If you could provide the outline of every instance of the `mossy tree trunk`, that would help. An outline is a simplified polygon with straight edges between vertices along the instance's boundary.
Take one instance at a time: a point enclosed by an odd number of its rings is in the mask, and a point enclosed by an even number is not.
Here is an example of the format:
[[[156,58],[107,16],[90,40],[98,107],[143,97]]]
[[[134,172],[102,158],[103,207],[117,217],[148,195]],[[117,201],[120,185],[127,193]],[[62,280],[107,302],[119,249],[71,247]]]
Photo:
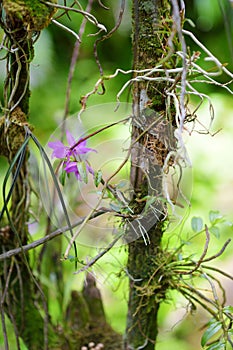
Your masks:
[[[129,247],[128,270],[130,278],[130,289],[126,335],[124,348],[129,350],[140,348],[150,350],[154,349],[158,332],[157,321],[159,306],[165,296],[168,284],[163,266],[163,252],[160,246],[166,220],[166,210],[162,196],[163,166],[169,151],[167,144],[164,140],[174,122],[171,117],[168,121],[166,107],[166,96],[167,82],[156,83],[147,79],[136,82],[133,89],[133,108],[134,118],[132,128],[132,138],[134,145],[132,152],[131,182],[134,189],[134,196],[131,204],[139,218],[130,223],[128,231]],[[11,166],[13,160],[25,140],[28,123],[30,90],[29,92],[30,63],[33,57],[33,37],[49,24],[53,11],[38,0],[0,0],[2,18],[1,25],[7,37],[7,75],[4,88],[4,116],[0,122],[0,155],[6,157],[11,167],[11,174],[13,181],[12,191],[5,215],[1,215],[0,232],[0,249],[2,253],[28,242],[28,208],[30,193],[27,164],[28,150],[22,151],[15,165]],[[21,336],[29,350],[46,349],[78,349],[90,341],[103,342],[106,350],[121,349],[121,339],[106,323],[100,294],[90,276],[87,285],[81,293],[73,292],[68,306],[64,324],[54,327],[47,312],[47,301],[44,296],[42,288],[31,272],[29,256],[23,253],[5,260],[0,265],[0,310],[3,327],[6,313],[13,325],[17,340]],[[173,67],[172,57],[169,56],[168,39],[171,33],[170,0],[133,0],[133,46],[135,70],[150,69],[160,63],[169,67]],[[6,349],[9,349],[7,335],[4,330]],[[170,142],[172,148],[175,144],[171,136]],[[149,78],[157,77],[154,72]],[[153,200],[148,206],[148,198]],[[16,168],[20,161],[20,168]]]
[[[4,86],[4,97],[3,116],[0,121],[0,156],[4,156],[8,161],[11,175],[8,179],[12,188],[8,201],[6,192],[5,207],[0,214],[0,254],[28,243],[29,239],[28,227],[30,194],[30,188],[28,180],[28,160],[29,154],[27,146],[21,148],[26,138],[30,136],[29,109],[30,91],[29,87],[30,73],[30,64],[34,56],[33,41],[40,31],[48,25],[55,10],[47,6],[38,0],[4,0],[0,2],[1,26],[6,35],[7,57],[7,74]],[[121,348],[121,337],[113,331],[106,321],[100,294],[92,278],[87,279],[87,283],[82,293],[72,292],[71,297],[64,320],[64,324],[58,326],[53,325],[47,309],[46,289],[40,283],[39,279],[35,278],[31,269],[29,254],[23,253],[0,261],[0,309],[5,348],[8,350],[10,345],[8,339],[5,320],[7,315],[12,324],[16,338],[17,349],[21,348],[18,341],[21,337],[28,349],[35,350],[48,349],[52,350],[67,349],[78,349],[92,341],[105,343],[107,350]],[[14,162],[15,157],[21,149],[19,158]]]
[[[28,232],[29,204],[30,191],[28,181],[28,169],[27,165],[28,155],[27,146],[23,149],[15,165],[12,167],[13,160],[25,140],[26,135],[25,128],[29,126],[28,121],[30,92],[29,88],[30,72],[30,63],[33,58],[33,36],[48,24],[53,11],[36,1],[6,1],[1,2],[1,10],[4,10],[4,15],[1,20],[1,25],[6,34],[7,56],[7,75],[4,87],[4,116],[1,120],[0,130],[1,156],[6,157],[11,168],[12,190],[10,201],[5,211],[5,215],[1,217],[1,253],[27,243],[29,238]],[[47,348],[54,343],[55,335],[46,317],[42,317],[40,309],[36,304],[43,304],[43,309],[47,315],[46,302],[41,291],[39,300],[36,300],[35,288],[40,288],[29,267],[29,256],[25,253],[1,262],[1,313],[7,315],[13,325],[17,341],[18,348],[20,336],[29,349]],[[5,333],[5,345],[7,350],[9,345]]]
[[[127,268],[130,277],[127,325],[125,340],[125,350],[142,349],[151,350],[155,348],[158,326],[157,322],[160,303],[164,299],[168,285],[162,266],[163,253],[161,247],[161,242],[166,220],[166,210],[163,199],[162,187],[164,162],[169,151],[160,132],[165,130],[168,139],[172,125],[172,120],[167,120],[166,105],[166,90],[168,83],[158,82],[143,80],[134,83],[133,92],[133,109],[132,142],[137,141],[132,149],[131,182],[134,192],[132,203],[137,213],[141,213],[141,218],[136,222],[132,222],[129,226],[129,241],[128,264]],[[133,42],[134,70],[150,69],[159,64],[163,64],[164,59],[169,54],[168,41],[172,25],[170,0],[133,0]],[[147,207],[146,202],[152,198],[152,205]],[[174,146],[173,136],[168,142]],[[135,77],[144,75],[142,73],[135,73]],[[140,238],[134,240],[135,232]],[[155,73],[150,75],[151,78],[156,77]]]

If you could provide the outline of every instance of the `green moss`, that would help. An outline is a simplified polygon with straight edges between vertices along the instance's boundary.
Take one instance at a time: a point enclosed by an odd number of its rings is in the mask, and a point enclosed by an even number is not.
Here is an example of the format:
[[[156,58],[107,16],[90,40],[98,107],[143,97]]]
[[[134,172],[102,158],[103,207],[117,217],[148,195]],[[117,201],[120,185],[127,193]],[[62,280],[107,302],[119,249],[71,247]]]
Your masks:
[[[39,0],[3,0],[2,4],[6,15],[6,23],[11,33],[10,40],[18,45],[17,56],[14,52],[10,54],[11,67],[10,71],[12,86],[17,85],[17,88],[14,94],[14,100],[12,103],[17,103],[23,112],[28,116],[29,110],[29,100],[30,96],[29,83],[29,65],[34,56],[34,51],[32,37],[32,32],[39,31],[48,26],[55,11],[55,8],[47,6]],[[17,84],[17,79],[19,80],[20,84]],[[56,0],[52,0],[53,3],[57,2]],[[19,65],[20,67],[20,74],[19,71]]]
[[[141,4],[141,8],[148,14],[149,14],[153,11],[154,7],[154,1],[150,0],[146,1],[146,2]]]
[[[13,20],[17,20],[21,21],[24,27],[29,31],[39,31],[48,26],[50,22],[51,18],[55,11],[54,8],[51,8],[42,3],[38,0],[3,0],[3,6],[5,10],[7,15]],[[52,0],[51,2],[56,3],[56,0]]]

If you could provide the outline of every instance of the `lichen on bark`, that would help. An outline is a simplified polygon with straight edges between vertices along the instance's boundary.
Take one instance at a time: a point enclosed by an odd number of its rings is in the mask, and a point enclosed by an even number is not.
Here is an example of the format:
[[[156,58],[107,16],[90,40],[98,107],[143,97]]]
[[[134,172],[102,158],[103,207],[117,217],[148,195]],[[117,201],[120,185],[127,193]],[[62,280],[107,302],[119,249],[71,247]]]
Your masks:
[[[161,245],[162,236],[166,226],[166,208],[164,204],[162,187],[163,175],[163,166],[168,152],[159,138],[159,127],[172,127],[172,120],[167,120],[166,106],[166,94],[167,82],[155,82],[141,79],[135,82],[133,88],[133,105],[132,138],[133,143],[139,139],[132,151],[131,158],[131,183],[134,189],[134,195],[131,205],[137,207],[142,212],[140,223],[144,228],[145,238],[141,235],[142,230],[134,225],[134,229],[141,238],[129,243],[128,260],[127,268],[130,276],[128,309],[125,350],[141,348],[148,350],[154,350],[158,331],[158,312],[160,304],[166,297],[166,292],[169,285],[166,275],[161,267],[161,260],[164,254]],[[168,44],[172,29],[171,2],[167,0],[133,0],[133,39],[134,71],[154,68],[160,64],[164,68],[166,64],[171,67],[175,65],[172,49]],[[149,195],[155,198],[154,210],[144,212],[145,199]],[[152,149],[147,146],[152,143],[156,146]],[[168,141],[175,147],[175,140]],[[153,73],[150,77],[156,77],[159,73]],[[144,136],[140,138],[146,129],[149,129]],[[129,224],[129,232],[133,230]],[[140,73],[135,72],[134,78]]]

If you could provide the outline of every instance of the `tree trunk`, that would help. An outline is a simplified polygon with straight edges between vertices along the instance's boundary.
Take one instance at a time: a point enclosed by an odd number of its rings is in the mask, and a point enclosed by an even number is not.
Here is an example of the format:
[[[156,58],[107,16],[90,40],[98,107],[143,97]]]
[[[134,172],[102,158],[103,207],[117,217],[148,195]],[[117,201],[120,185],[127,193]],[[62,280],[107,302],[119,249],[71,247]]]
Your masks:
[[[0,23],[7,36],[7,76],[4,87],[4,116],[0,121],[0,156],[5,156],[9,164],[9,169],[4,181],[11,182],[9,192],[5,189],[5,202],[0,217],[0,254],[28,243],[29,237],[28,229],[30,190],[28,180],[28,160],[29,154],[27,146],[30,136],[30,126],[28,122],[30,92],[29,88],[30,72],[30,63],[33,58],[33,37],[48,25],[53,14],[53,9],[37,0],[2,0],[0,4],[0,14],[4,9],[4,19]],[[53,325],[48,313],[46,289],[33,274],[30,264],[29,254],[23,252],[0,262],[0,310],[5,349],[10,349],[6,326],[6,315],[11,321],[16,338],[17,349],[21,348],[19,340],[21,337],[28,349],[33,350],[70,350],[79,349],[91,342],[104,343],[106,350],[112,350],[121,348],[122,337],[111,329],[106,321],[100,293],[95,284],[95,280],[89,276],[82,294],[75,291],[71,292],[71,299],[62,325]],[[54,250],[59,242],[53,242],[53,255],[50,253],[50,258],[56,258]],[[63,294],[59,289],[61,298]]]
[[[14,158],[26,139],[24,126],[28,126],[29,100],[30,95],[29,86],[30,64],[33,58],[33,43],[32,36],[35,31],[40,30],[48,24],[51,13],[46,6],[35,2],[3,1],[3,7],[6,15],[5,22],[2,26],[7,36],[8,54],[8,73],[4,88],[5,106],[5,114],[1,121],[0,129],[1,147],[1,155],[6,157],[11,168],[12,187],[11,200],[11,208],[5,204],[5,216],[1,218],[1,253],[24,244],[28,242],[28,226],[27,228],[29,198],[30,194],[28,182],[28,171],[27,167],[28,151],[26,144],[13,167]],[[43,319],[39,309],[35,306],[38,302],[35,298],[35,286],[39,287],[38,283],[33,276],[29,266],[29,255],[21,254],[16,257],[4,261],[1,270],[1,284],[3,292],[1,294],[1,314],[6,313],[12,322],[18,343],[18,337],[22,337],[29,349],[47,348],[54,336],[49,327],[48,319]],[[46,304],[41,290],[39,303],[44,305],[45,314],[47,314]],[[5,340],[6,350],[8,347],[7,338]]]
[[[166,208],[164,204],[162,189],[163,168],[166,157],[174,142],[171,130],[173,121],[167,119],[165,92],[166,83],[157,83],[143,79],[134,83],[133,92],[133,109],[132,136],[133,147],[131,157],[131,183],[134,190],[134,197],[131,202],[136,214],[141,214],[139,219],[130,223],[128,230],[129,252],[127,269],[130,276],[128,310],[125,349],[141,349],[154,350],[158,329],[157,321],[159,306],[164,299],[168,285],[164,275],[162,260],[163,254],[161,247],[161,240],[164,230],[166,219]],[[161,63],[168,53],[165,48],[170,34],[169,25],[165,29],[164,24],[171,23],[170,2],[166,0],[133,0],[133,42],[134,70],[150,69]],[[167,139],[170,146],[166,145],[162,131]],[[151,78],[158,76],[152,73]],[[135,77],[143,74],[135,73]],[[150,200],[152,204],[148,205]]]

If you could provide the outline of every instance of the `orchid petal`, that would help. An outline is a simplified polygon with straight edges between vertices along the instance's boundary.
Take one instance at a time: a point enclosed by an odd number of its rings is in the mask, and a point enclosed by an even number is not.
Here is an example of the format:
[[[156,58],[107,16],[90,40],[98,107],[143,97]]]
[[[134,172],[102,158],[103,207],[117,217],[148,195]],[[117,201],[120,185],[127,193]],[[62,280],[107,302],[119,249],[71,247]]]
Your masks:
[[[94,175],[94,171],[88,163],[86,163],[86,167],[89,173],[93,175]]]
[[[66,157],[67,150],[63,143],[59,140],[56,141],[47,143],[49,144],[48,145],[48,146],[53,149],[52,158],[57,157],[55,158],[59,158],[61,159]]]
[[[67,130],[66,131],[66,136],[69,146],[71,147],[76,143],[75,139],[71,133]]]
[[[82,141],[78,144],[79,145],[75,147],[75,151],[80,154],[85,154],[91,151],[96,152],[98,152],[94,149],[86,147],[86,140],[84,140]]]
[[[65,165],[66,165],[64,169],[67,173],[75,172],[74,173],[78,181],[81,181],[81,177],[79,173],[79,171],[77,167],[77,162],[66,162]]]
[[[77,162],[71,162],[73,161],[64,163],[65,165],[64,170],[68,173],[74,172],[78,171],[77,166]]]

